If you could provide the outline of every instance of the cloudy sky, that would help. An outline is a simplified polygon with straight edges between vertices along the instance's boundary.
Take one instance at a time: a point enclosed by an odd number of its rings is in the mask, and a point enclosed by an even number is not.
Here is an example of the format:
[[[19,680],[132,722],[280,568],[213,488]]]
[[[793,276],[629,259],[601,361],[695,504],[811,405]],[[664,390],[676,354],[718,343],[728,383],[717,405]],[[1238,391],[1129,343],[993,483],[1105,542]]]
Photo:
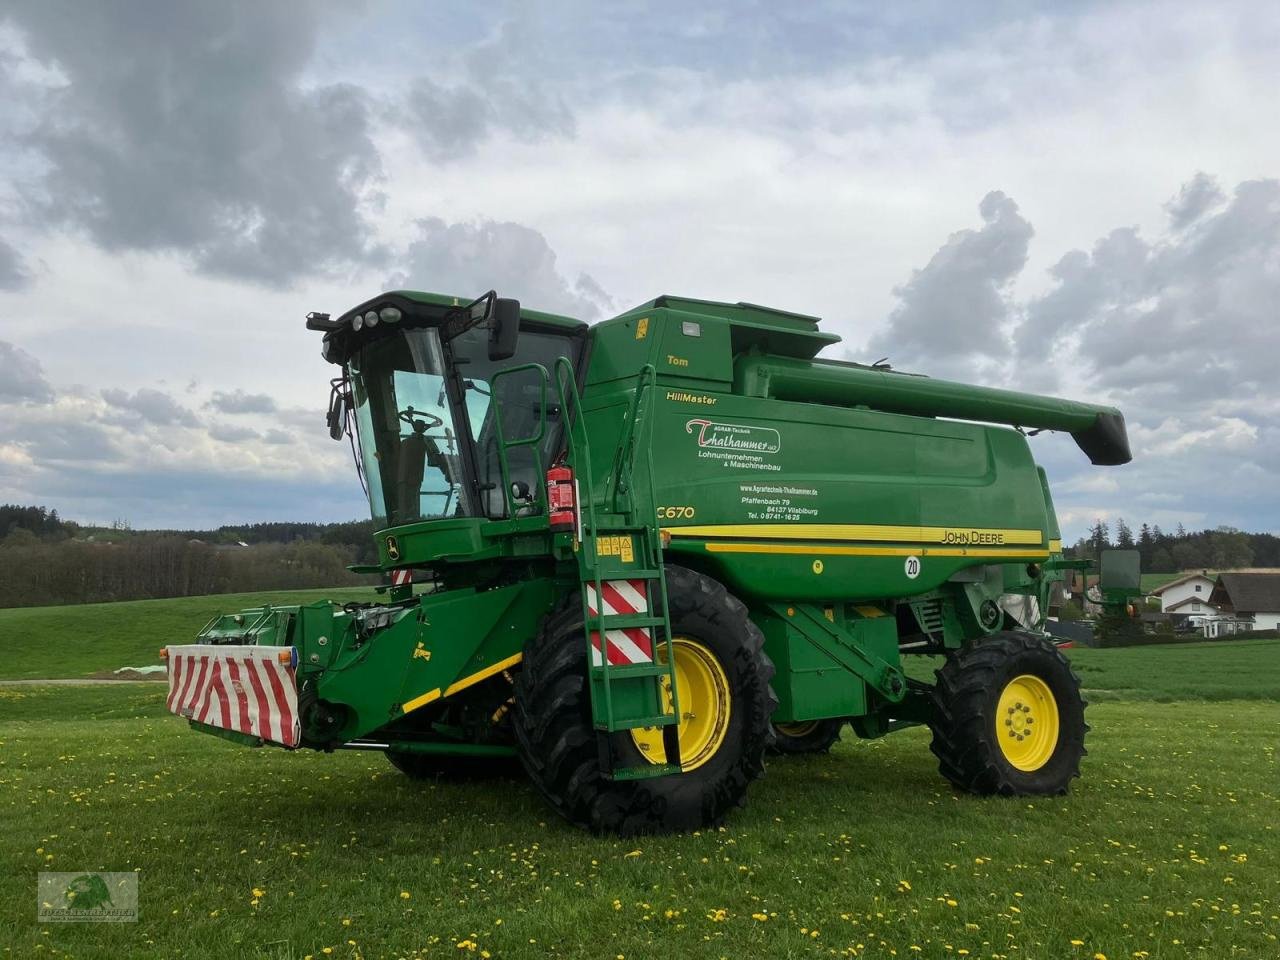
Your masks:
[[[84,2],[0,0],[0,501],[46,504],[77,520],[185,527],[271,519],[344,520],[367,514],[347,453],[322,430],[329,370],[301,319],[312,308],[337,313],[389,285],[463,294],[495,287],[528,305],[596,320],[661,293],[760,302],[821,316],[845,341],[828,353],[931,373],[1117,403],[1128,414],[1136,462],[1123,468],[1091,468],[1067,437],[1036,437],[1069,537],[1097,516],[1280,532],[1280,7],[1273,3],[985,4],[978,14],[951,3],[549,3],[533,4]]]

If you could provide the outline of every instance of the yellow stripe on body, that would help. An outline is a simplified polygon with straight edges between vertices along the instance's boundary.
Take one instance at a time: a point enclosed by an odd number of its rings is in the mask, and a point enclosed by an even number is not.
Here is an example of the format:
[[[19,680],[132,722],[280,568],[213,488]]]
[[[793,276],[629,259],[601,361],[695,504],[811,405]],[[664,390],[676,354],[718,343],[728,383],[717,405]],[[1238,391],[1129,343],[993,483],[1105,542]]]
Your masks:
[[[736,524],[666,527],[663,531],[675,538],[727,538],[831,540],[856,541],[886,541],[932,543],[944,543],[961,536],[999,537],[1001,543],[1039,545],[1044,542],[1044,531],[1037,529],[1019,529],[898,525],[785,523],[781,524]]]
[[[480,682],[521,662],[523,654],[517,654],[490,666],[476,673],[459,680],[452,684],[442,692],[439,688],[434,689],[405,703],[401,709],[404,714]]]
[[[473,685],[519,663],[522,659],[522,654],[517,654],[460,680],[449,686],[444,692],[444,696],[448,696],[465,688]]]
[[[963,557],[1011,557],[1033,559],[1046,559],[1049,552],[1043,548],[922,547],[867,547],[818,544],[799,544],[731,543],[709,542],[704,546],[709,553],[781,554],[794,555],[880,556]]]
[[[402,713],[407,713],[419,708],[436,700],[442,696],[439,687],[428,692],[405,703],[402,708]]]

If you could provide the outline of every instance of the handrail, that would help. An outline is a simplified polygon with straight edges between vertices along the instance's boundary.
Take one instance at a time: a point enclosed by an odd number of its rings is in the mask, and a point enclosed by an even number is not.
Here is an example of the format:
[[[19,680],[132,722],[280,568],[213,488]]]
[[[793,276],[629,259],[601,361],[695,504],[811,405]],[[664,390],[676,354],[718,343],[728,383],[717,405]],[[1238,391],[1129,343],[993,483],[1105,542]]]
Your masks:
[[[649,540],[649,553],[655,568],[659,571],[658,588],[663,616],[666,626],[664,638],[669,664],[674,664],[674,652],[672,632],[670,628],[669,603],[663,556],[661,533],[657,525],[655,473],[653,463],[653,417],[645,417],[642,429],[647,428],[648,435],[644,444],[645,458],[647,504],[635,504],[643,518],[642,522]],[[642,368],[637,389],[637,395],[646,390],[656,389],[656,370],[652,364],[647,364]],[[679,692],[673,669],[671,686],[672,710],[675,717],[680,717]],[[632,475],[632,488],[636,486]],[[634,450],[631,458],[634,466]],[[671,752],[668,748],[668,762]],[[675,749],[678,754],[678,742]],[[654,647],[656,655],[656,641]]]
[[[652,364],[645,364],[639,372],[635,390],[624,421],[623,433],[616,451],[611,475],[606,486],[606,501],[615,512],[621,512],[618,501],[619,495],[631,493],[634,488],[634,467],[637,424],[641,419],[645,393],[656,384],[656,370]]]
[[[587,434],[580,396],[577,389],[576,374],[570,361],[564,357],[558,357],[555,366],[555,377],[557,392],[564,415],[569,461],[575,476],[584,475],[586,496],[582,496],[581,489],[577,493],[576,500],[580,514],[585,513],[589,522],[585,525],[594,532],[597,528],[593,493],[594,488],[589,439]],[[580,540],[582,531],[578,530]]]
[[[582,550],[589,550],[590,566],[596,604],[596,624],[600,645],[600,666],[604,700],[605,716],[612,717],[612,688],[609,678],[608,642],[603,619],[603,586],[597,552],[598,532],[595,510],[594,489],[590,446],[574,369],[566,357],[558,357],[555,366],[556,386],[565,420],[569,462],[575,477],[582,475],[585,480],[585,498],[581,489],[574,492],[580,520],[585,513],[586,522],[577,533],[579,541],[585,540],[585,530],[590,532],[591,542],[582,544]],[[583,595],[584,617],[584,637],[589,666],[591,664],[592,634],[589,606]]]

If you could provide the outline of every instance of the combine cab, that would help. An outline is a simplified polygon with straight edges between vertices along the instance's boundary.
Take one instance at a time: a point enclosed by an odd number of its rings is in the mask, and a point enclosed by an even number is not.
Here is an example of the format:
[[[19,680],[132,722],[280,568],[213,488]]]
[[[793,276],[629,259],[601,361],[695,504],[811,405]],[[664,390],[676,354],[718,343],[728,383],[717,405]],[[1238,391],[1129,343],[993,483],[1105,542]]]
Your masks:
[[[1129,461],[1124,419],[1115,409],[944,381],[814,357],[839,338],[821,331],[815,318],[754,306],[662,297],[594,327],[488,294],[473,302],[401,290],[378,296],[336,319],[313,313],[307,326],[324,334],[324,357],[342,371],[333,382],[327,423],[334,439],[349,437],[377,527],[378,565],[359,569],[384,575],[381,603],[264,608],[214,619],[189,646],[169,647],[171,709],[207,733],[290,748],[375,750],[412,778],[488,770],[515,756],[550,804],[576,825],[621,833],[701,828],[721,821],[763,771],[766,753],[825,751],[848,723],[861,738],[928,723],[943,775],[966,791],[1020,795],[1064,792],[1077,772],[1086,730],[1078,682],[1043,630],[1051,588],[1067,568],[1044,472],[1033,461],[1024,429],[1067,431],[1096,465]],[[908,679],[903,662],[912,654],[946,655],[934,684]]]

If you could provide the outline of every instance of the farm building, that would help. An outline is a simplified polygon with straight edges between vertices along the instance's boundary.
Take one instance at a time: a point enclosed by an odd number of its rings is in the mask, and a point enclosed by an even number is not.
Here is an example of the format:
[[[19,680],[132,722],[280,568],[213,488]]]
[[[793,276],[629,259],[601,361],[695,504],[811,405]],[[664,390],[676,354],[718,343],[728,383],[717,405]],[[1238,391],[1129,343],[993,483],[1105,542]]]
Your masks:
[[[1161,604],[1161,613],[1202,616],[1216,616],[1222,611],[1210,605],[1209,600],[1216,582],[1214,577],[1204,570],[1185,574],[1151,591],[1151,595],[1159,597]]]
[[[1215,637],[1244,630],[1270,630],[1280,628],[1280,570],[1240,571],[1225,572],[1219,575],[1209,596],[1209,603],[1221,612],[1217,615],[1204,621],[1205,636]]]

